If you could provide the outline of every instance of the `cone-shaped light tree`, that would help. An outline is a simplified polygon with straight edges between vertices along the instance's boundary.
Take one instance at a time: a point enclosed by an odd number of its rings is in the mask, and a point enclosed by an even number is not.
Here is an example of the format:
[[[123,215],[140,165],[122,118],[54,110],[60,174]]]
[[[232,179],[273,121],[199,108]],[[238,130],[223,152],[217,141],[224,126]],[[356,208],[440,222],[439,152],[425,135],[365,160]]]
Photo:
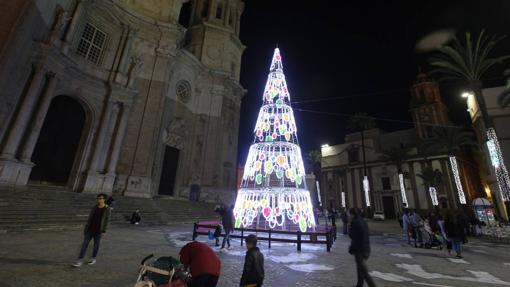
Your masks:
[[[280,51],[276,47],[272,60],[268,77],[263,95],[263,103],[259,113],[254,132],[254,141],[250,148],[246,162],[243,177],[234,208],[235,224],[237,228],[241,226],[246,227],[257,224],[264,218],[270,229],[278,227],[284,228],[296,224],[302,232],[315,226],[315,221],[309,192],[306,187],[305,172],[302,156],[297,137],[297,129],[293,112],[290,103],[290,95],[285,79]]]

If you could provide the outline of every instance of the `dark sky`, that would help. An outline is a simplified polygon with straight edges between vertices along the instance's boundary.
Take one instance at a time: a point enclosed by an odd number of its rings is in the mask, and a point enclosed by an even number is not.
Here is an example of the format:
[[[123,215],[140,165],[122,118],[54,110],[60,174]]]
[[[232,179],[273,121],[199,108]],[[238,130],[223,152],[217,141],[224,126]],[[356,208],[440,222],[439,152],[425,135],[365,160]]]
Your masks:
[[[249,147],[253,140],[253,130],[262,99],[262,95],[273,51],[276,45],[280,48],[286,77],[298,127],[298,135],[303,154],[325,143],[333,144],[342,142],[346,132],[346,117],[298,111],[304,109],[328,113],[349,114],[365,112],[374,117],[388,118],[411,121],[408,111],[410,93],[409,88],[416,76],[420,67],[427,72],[427,59],[431,54],[416,53],[414,48],[418,39],[437,29],[452,28],[462,40],[465,31],[472,31],[477,34],[484,27],[489,34],[510,34],[510,0],[444,1],[353,1],[247,0],[241,24],[241,40],[247,46],[242,59],[241,83],[248,91],[242,102],[239,142],[239,163],[244,165]],[[452,121],[458,124],[468,123],[465,103],[458,97],[461,88],[457,85],[442,85],[442,97],[451,111]],[[412,127],[412,124],[378,121],[377,126],[388,131]],[[501,73],[503,66],[488,77],[496,79],[486,82],[487,87],[502,83]],[[503,42],[500,53],[510,52],[510,38]],[[340,100],[312,102],[301,102],[331,97],[347,97]]]

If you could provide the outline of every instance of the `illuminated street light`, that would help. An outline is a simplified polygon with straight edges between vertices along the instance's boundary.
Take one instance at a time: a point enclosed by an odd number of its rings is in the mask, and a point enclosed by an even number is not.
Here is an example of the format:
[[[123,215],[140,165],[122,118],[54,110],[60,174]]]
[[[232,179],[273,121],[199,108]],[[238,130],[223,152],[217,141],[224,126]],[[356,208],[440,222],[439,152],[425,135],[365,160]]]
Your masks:
[[[324,144],[320,147],[322,148],[326,148],[329,147],[329,144]]]
[[[464,98],[470,98],[468,97],[472,96],[474,95],[470,92],[463,92],[461,96]]]

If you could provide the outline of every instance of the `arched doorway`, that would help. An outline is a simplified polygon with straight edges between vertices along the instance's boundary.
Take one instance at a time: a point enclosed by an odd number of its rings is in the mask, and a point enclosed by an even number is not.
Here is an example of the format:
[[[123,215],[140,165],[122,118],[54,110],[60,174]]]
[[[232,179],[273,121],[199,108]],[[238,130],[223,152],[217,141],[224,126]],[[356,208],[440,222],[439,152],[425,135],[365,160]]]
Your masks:
[[[52,100],[31,159],[35,165],[32,169],[30,180],[33,183],[37,183],[57,185],[67,185],[73,166],[80,143],[83,129],[85,125],[86,115],[82,105],[76,100],[67,96],[57,96]]]

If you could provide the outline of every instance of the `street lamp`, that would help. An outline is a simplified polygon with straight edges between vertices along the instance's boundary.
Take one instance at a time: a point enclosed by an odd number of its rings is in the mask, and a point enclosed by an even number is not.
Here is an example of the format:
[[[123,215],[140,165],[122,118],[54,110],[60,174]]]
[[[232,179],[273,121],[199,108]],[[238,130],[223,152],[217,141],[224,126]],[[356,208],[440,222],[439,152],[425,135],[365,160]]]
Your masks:
[[[471,92],[464,92],[461,94],[462,98],[466,98],[466,99],[470,97],[471,96],[473,96],[473,93]]]

